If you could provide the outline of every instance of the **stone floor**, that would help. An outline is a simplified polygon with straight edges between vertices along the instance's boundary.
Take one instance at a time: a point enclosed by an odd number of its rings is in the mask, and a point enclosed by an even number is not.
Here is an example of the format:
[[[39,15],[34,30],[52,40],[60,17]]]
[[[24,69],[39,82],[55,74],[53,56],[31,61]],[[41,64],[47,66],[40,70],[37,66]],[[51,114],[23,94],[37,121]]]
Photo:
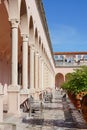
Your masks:
[[[56,91],[54,95],[54,99],[53,99],[52,103],[46,102],[45,101],[41,107],[41,102],[35,102],[30,106],[34,107],[32,108],[36,110],[35,113],[31,113],[29,118],[29,113],[22,113],[22,116],[18,117],[18,116],[7,115],[9,116],[4,115],[4,122],[8,123],[12,123],[16,124],[17,128],[17,130],[87,130],[87,126],[86,123],[83,118],[81,113],[78,112],[68,98],[65,99],[67,100],[62,100],[62,96],[60,91]],[[4,130],[12,130],[12,126],[10,125],[5,125]]]

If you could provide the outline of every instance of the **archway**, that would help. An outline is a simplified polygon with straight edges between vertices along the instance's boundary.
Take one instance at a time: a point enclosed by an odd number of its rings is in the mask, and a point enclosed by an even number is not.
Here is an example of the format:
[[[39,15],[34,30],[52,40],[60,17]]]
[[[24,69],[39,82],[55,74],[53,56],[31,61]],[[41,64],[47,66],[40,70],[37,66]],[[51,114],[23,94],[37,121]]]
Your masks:
[[[31,45],[33,41],[34,43],[34,37],[35,39],[34,34],[34,29],[33,18],[34,17],[30,16],[29,27],[29,41]]]
[[[35,44],[38,44],[38,36],[37,27],[35,30]]]
[[[56,73],[55,80],[55,88],[61,88],[62,83],[64,82],[64,78],[63,74],[59,73],[57,75]]]
[[[65,76],[65,81],[66,81],[71,77],[71,73],[67,73]]]

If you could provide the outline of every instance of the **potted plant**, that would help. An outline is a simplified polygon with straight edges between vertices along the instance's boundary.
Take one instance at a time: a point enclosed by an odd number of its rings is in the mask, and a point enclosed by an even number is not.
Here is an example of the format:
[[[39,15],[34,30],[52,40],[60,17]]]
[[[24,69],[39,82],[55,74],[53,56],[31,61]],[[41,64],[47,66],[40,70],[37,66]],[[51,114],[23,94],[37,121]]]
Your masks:
[[[62,84],[62,88],[67,91],[68,94],[70,98],[76,107],[79,108],[80,106],[80,101],[82,98],[84,94],[84,92],[87,92],[87,66],[82,66],[78,69],[75,69],[73,73],[69,74],[66,79],[68,79]]]

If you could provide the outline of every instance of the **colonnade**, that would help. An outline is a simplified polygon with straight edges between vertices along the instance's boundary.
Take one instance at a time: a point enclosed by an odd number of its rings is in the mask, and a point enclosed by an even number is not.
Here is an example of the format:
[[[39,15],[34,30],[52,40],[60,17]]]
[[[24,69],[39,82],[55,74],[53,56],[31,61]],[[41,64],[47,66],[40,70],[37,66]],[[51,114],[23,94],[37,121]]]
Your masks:
[[[9,108],[8,113],[20,114],[20,103],[32,94],[34,98],[38,99],[40,94],[47,90],[48,88],[53,89],[53,88],[55,84],[55,68],[53,60],[51,46],[49,42],[49,37],[47,27],[45,27],[46,23],[46,21],[44,21],[45,17],[45,15],[40,15],[40,13],[45,13],[41,10],[44,9],[41,6],[41,1],[38,2],[33,0],[25,1],[27,0],[17,0],[13,1],[9,0],[9,2],[5,1],[7,12],[8,14],[6,18],[4,14],[6,21],[8,16],[8,21],[7,21],[9,30],[9,34],[11,34],[10,38],[11,42],[10,44],[8,43],[10,49],[10,45],[11,47],[11,53],[9,49],[8,51],[11,57],[10,56],[9,60],[11,63],[11,81],[10,86],[8,83],[8,104]],[[21,74],[19,74],[18,67],[19,63],[20,63],[21,68],[22,66]],[[17,84],[19,79],[23,80]],[[39,9],[37,9],[37,6],[39,6]],[[19,62],[19,58],[21,59],[20,62]],[[4,4],[4,2],[2,3],[0,4]],[[14,9],[13,7],[14,4]],[[3,8],[5,7],[4,5]],[[15,13],[14,11],[15,8]]]
[[[47,89],[48,88],[52,88],[53,82],[54,77],[51,71],[51,67],[48,62],[47,59],[44,58],[44,55],[40,55],[44,53],[43,52],[35,49],[35,46],[31,44],[29,45],[29,40],[29,36],[25,34],[23,34],[22,37],[23,37],[22,44],[22,48],[23,52],[22,57],[22,92],[24,92],[24,94],[35,94],[37,92],[41,92]],[[19,95],[20,90],[18,86],[18,22],[16,21],[12,21],[12,52],[12,83],[9,87],[8,91],[9,93],[9,109],[11,112],[15,112],[18,111],[14,109],[14,107],[12,108],[13,101],[11,100],[11,96],[14,100],[15,96],[18,97]],[[28,46],[31,46],[30,47],[30,62],[29,60],[30,66],[30,85],[29,87],[28,80],[29,79],[28,76]],[[18,105],[18,102],[15,102],[15,104]],[[13,93],[15,93],[14,97],[13,94]],[[17,106],[16,107],[17,110]]]

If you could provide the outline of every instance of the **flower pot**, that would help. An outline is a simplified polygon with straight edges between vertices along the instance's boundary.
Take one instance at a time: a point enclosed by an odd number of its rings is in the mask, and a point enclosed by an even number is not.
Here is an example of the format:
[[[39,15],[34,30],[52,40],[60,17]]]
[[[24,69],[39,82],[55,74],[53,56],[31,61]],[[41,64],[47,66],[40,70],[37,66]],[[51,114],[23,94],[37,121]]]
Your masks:
[[[87,123],[87,95],[85,95],[82,100],[81,104],[81,108],[83,116]]]

